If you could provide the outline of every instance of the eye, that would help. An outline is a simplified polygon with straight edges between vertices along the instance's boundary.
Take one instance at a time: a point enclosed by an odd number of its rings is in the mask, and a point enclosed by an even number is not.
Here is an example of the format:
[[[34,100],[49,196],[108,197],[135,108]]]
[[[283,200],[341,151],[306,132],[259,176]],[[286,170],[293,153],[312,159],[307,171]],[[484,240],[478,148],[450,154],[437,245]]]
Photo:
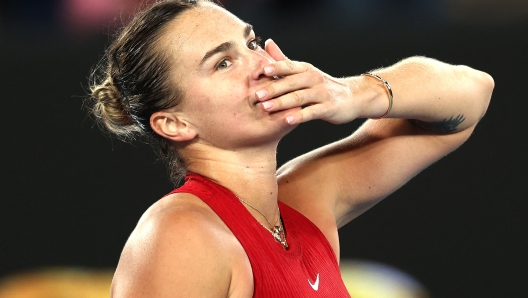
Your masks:
[[[216,70],[219,70],[227,68],[233,64],[232,62],[227,59],[224,59],[220,61],[216,67]]]
[[[261,42],[261,38],[257,36],[255,39],[251,40],[248,44],[248,48],[252,50],[256,50],[260,48],[261,47],[260,42]]]

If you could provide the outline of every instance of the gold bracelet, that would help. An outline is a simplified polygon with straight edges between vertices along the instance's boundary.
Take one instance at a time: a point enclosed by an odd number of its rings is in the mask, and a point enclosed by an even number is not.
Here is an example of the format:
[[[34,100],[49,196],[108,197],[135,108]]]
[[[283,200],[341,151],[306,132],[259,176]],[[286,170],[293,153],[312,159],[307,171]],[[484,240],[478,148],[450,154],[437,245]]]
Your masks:
[[[362,74],[360,75],[366,76],[370,76],[375,78],[382,82],[388,91],[389,93],[389,105],[387,110],[382,116],[375,118],[370,118],[373,119],[382,119],[386,117],[390,112],[392,108],[393,104],[393,93],[389,82],[383,79],[379,76],[375,74],[368,72]]]

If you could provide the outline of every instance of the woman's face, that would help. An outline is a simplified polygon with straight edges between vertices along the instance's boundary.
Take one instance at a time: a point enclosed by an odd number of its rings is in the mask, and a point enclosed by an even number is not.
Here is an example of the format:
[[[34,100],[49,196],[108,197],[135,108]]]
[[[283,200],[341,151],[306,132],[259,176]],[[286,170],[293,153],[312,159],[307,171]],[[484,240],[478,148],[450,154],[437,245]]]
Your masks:
[[[242,146],[253,146],[279,139],[293,128],[283,121],[288,111],[271,114],[263,110],[254,93],[273,80],[263,75],[263,67],[274,61],[267,52],[260,47],[251,26],[225,10],[210,3],[202,3],[198,8],[189,10],[172,22],[163,38],[164,46],[169,49],[169,58],[172,62],[172,77],[175,83],[184,93],[184,100],[177,110],[198,131],[198,142],[207,143],[219,148],[232,149]]]

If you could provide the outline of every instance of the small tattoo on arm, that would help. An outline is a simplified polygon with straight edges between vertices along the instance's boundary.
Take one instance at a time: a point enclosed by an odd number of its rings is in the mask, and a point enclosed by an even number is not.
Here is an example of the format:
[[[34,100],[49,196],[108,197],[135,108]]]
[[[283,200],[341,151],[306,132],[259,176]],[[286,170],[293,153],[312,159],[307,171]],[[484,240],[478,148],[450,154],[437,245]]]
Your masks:
[[[411,120],[411,122],[420,127],[426,130],[439,133],[450,133],[456,131],[457,127],[465,120],[464,114],[460,114],[456,117],[452,116],[448,119],[444,119],[443,121],[433,122],[428,122],[417,120]]]

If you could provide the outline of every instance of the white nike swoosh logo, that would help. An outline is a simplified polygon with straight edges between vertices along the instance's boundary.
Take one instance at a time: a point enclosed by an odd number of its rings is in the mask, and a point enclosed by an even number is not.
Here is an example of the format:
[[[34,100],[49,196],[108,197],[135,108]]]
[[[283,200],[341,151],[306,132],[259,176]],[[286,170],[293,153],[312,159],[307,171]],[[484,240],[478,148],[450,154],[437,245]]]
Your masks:
[[[309,279],[308,278],[308,283],[309,283],[313,290],[318,291],[319,283],[319,272],[316,277],[316,280],[314,284],[313,285]]]

